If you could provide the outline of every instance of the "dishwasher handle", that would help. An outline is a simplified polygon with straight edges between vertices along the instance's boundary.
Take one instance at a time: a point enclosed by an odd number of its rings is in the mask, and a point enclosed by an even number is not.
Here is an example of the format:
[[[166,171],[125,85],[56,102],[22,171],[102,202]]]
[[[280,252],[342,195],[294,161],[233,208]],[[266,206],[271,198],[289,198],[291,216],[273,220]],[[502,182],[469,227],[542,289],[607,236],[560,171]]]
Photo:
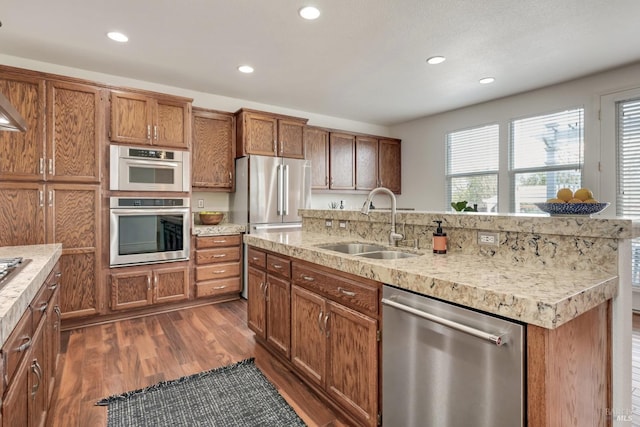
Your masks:
[[[505,343],[505,334],[493,334],[434,315],[394,301],[392,299],[382,298],[381,303],[422,318],[468,334],[489,341],[499,347]]]

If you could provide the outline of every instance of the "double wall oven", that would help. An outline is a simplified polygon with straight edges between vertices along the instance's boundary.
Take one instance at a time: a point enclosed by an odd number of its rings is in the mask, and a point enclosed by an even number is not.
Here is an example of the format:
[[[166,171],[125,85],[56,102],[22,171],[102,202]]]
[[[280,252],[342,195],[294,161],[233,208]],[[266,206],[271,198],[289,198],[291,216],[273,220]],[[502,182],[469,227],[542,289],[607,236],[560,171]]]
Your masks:
[[[110,149],[110,189],[127,195],[110,197],[110,267],[117,267],[185,260],[189,259],[191,214],[190,209],[190,199],[186,197],[174,197],[171,193],[189,191],[190,164],[188,152],[152,149],[145,147],[136,147],[112,145]],[[162,196],[162,192],[170,192],[166,197]]]

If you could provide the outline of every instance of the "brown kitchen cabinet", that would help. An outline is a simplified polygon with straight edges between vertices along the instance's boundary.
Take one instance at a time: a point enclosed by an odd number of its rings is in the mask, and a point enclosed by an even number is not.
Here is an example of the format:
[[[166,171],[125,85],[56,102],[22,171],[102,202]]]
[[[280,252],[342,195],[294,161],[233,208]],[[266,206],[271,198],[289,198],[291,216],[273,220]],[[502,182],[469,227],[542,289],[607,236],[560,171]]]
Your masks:
[[[396,194],[401,194],[401,141],[396,139],[379,139],[379,164],[378,168],[379,186],[387,187]]]
[[[379,323],[377,319],[379,287],[378,283],[317,268],[310,264],[294,260],[292,270],[291,325],[291,360],[293,365],[311,382],[325,391],[330,398],[348,412],[361,425],[376,426],[378,422],[379,402]]]
[[[201,236],[196,236],[195,269],[195,294],[196,298],[233,294],[240,295],[242,283],[241,279],[242,265],[241,256],[242,244],[241,235]]]
[[[189,148],[190,130],[191,101],[184,98],[112,90],[110,94],[110,118],[111,122],[109,138],[113,142],[143,145],[154,145],[162,147],[179,148]]]
[[[350,134],[332,132],[330,135],[330,180],[329,185],[330,189],[339,190],[354,190],[356,185],[355,180],[355,136]]]
[[[290,330],[291,326],[290,313],[290,292],[291,288],[290,279],[291,269],[290,262],[287,258],[265,253],[254,248],[249,248],[248,253],[249,262],[248,281],[248,326],[273,350],[289,360],[290,354]]]
[[[355,188],[358,190],[371,190],[375,188],[379,185],[378,174],[379,157],[378,150],[378,139],[372,137],[362,136],[357,136],[355,143],[355,171],[356,175],[355,182]]]
[[[0,246],[32,245],[45,243],[45,215],[44,202],[45,192],[43,184],[27,182],[0,182],[0,227]]]
[[[43,179],[45,157],[44,143],[45,139],[45,79],[0,71],[0,91],[24,118],[27,125],[27,132],[0,132],[0,147],[2,147],[2,155],[0,155],[0,181],[9,181],[38,180]]]
[[[311,189],[329,189],[329,132],[324,129],[307,126],[304,129],[304,139],[306,159],[311,161]]]
[[[233,114],[198,108],[193,108],[192,117],[192,187],[197,188],[233,192],[234,188],[235,162],[235,134],[236,130],[235,119]]]
[[[85,182],[92,182],[99,183],[101,179],[100,163],[101,159],[100,145],[101,137],[104,127],[104,105],[102,101],[102,90],[96,87],[80,84],[56,81],[47,81],[47,138],[44,170],[46,181]]]
[[[189,299],[189,270],[188,265],[184,263],[178,266],[168,267],[157,267],[149,266],[117,268],[111,270],[111,310],[123,310],[163,303]]]
[[[244,109],[236,111],[237,135],[237,156],[245,156],[250,154],[305,159],[303,135],[306,119],[280,115]]]

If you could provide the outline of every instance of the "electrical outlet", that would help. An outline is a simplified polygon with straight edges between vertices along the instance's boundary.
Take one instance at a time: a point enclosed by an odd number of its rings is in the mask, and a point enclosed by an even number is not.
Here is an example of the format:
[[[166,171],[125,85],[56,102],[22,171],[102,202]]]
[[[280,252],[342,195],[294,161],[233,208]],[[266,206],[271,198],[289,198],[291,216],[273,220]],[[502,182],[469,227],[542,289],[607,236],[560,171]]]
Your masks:
[[[481,245],[499,246],[499,233],[495,232],[485,232],[479,231],[478,234],[478,244]]]
[[[198,199],[197,202],[197,207],[200,208],[204,208],[204,200],[202,199]]]
[[[328,219],[326,220],[325,221],[325,226],[329,228],[332,227],[332,220]]]
[[[339,228],[344,229],[348,228],[347,227],[347,221],[339,221]]]

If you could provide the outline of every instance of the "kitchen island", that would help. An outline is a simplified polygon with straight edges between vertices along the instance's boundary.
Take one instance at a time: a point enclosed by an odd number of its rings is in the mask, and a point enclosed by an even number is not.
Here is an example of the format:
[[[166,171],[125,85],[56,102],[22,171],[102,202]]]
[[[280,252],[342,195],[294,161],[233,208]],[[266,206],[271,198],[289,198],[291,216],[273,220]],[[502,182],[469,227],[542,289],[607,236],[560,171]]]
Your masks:
[[[366,218],[354,211],[309,211],[303,211],[303,232],[253,234],[245,236],[245,243],[261,249],[366,279],[376,281],[525,323],[527,328],[527,417],[529,426],[574,425],[611,425],[617,414],[630,413],[630,393],[615,395],[617,389],[626,387],[630,380],[630,353],[625,355],[625,343],[612,352],[612,341],[626,336],[630,347],[630,313],[616,313],[616,299],[629,298],[630,242],[633,233],[631,221],[573,218],[416,213],[398,214],[397,219],[407,240],[418,239],[418,257],[393,260],[373,260],[322,249],[319,245],[341,242],[384,242],[388,233],[389,213],[378,212]],[[450,251],[445,255],[432,254],[428,240],[433,219],[443,220],[449,235]],[[485,247],[477,244],[478,229],[500,232],[499,247]],[[346,226],[327,227],[328,220]],[[416,251],[410,243],[403,251]]]

